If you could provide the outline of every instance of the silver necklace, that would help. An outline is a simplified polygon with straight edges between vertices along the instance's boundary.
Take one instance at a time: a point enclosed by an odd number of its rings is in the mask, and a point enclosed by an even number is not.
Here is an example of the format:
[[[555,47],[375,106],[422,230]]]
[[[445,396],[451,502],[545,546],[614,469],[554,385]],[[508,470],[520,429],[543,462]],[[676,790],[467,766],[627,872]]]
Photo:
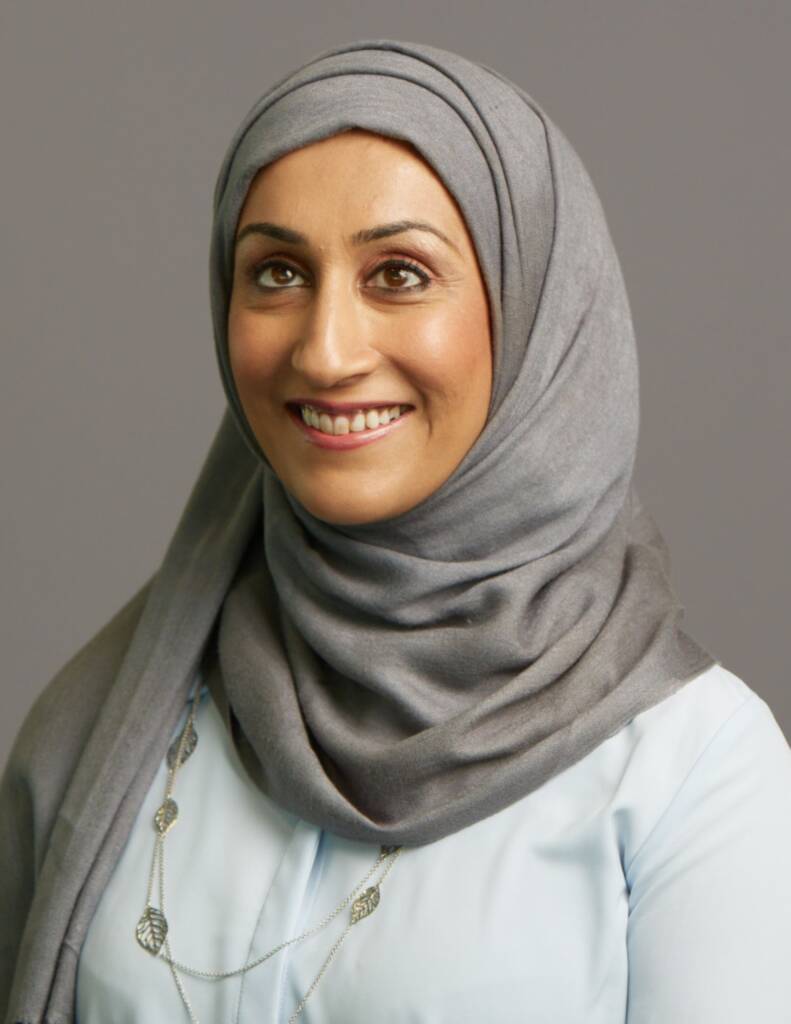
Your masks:
[[[173,956],[170,944],[171,927],[165,912],[166,902],[164,857],[165,839],[179,819],[179,809],[173,794],[177,774],[196,749],[198,741],[195,718],[198,701],[198,689],[196,685],[185,727],[169,748],[166,760],[168,772],[163,801],[154,815],[155,840],[147,887],[146,904],[135,930],[136,941],[145,951],[167,963],[182,1002],[192,1024],[199,1022],[185,989],[181,974],[216,981],[244,974],[265,962],[286,947],[298,943],[322,930],[351,903],[349,920],[343,932],[332,946],[323,964],[289,1020],[288,1024],[296,1021],[351,928],[374,912],[380,901],[382,884],[402,851],[401,846],[382,846],[373,865],[351,893],[323,920],[300,934],[281,943],[264,954],[236,968],[223,971],[200,969],[182,963]],[[371,877],[381,866],[383,871],[373,884],[361,892]],[[158,907],[154,902],[155,881],[157,885]]]

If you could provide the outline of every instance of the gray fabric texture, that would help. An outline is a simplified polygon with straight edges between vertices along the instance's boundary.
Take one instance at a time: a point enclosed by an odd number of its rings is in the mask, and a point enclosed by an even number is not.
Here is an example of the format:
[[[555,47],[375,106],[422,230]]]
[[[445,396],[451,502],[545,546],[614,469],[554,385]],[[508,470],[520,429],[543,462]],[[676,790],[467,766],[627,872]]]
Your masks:
[[[275,802],[344,837],[376,843],[422,845],[462,829],[525,796],[710,666],[716,660],[681,629],[683,609],[670,583],[668,549],[632,484],[639,418],[637,351],[622,276],[595,189],[570,144],[533,100],[494,71],[433,47],[393,41],[363,41],[322,55],[268,91],[247,114],[232,141],[217,181],[210,262],[213,333],[229,407],[161,567],[138,603],[133,625],[99,633],[79,680],[93,694],[79,702],[45,699],[32,712],[5,777],[0,820],[12,819],[14,857],[36,865],[29,898],[0,924],[0,950],[18,960],[6,1021],[71,1021],[76,961],[88,923],[173,727],[201,657],[248,771]],[[229,370],[226,331],[234,240],[240,208],[256,171],[287,152],[354,126],[410,142],[434,169],[459,204],[473,239],[489,297],[494,347],[493,395],[485,430],[447,482],[416,508],[376,524],[337,527],[316,519],[280,486],[246,421]],[[46,823],[34,828],[16,808],[22,791],[52,807]],[[82,751],[67,755],[45,737],[86,733]]]

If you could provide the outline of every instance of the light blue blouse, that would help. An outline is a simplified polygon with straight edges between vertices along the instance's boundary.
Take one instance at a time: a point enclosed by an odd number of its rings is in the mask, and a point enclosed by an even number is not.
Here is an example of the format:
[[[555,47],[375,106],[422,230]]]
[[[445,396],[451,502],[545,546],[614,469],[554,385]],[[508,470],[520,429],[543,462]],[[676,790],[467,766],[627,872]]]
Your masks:
[[[384,882],[378,909],[352,928],[304,1007],[301,1024],[791,1024],[791,750],[769,708],[743,681],[718,664],[630,723],[576,764],[505,810],[428,846],[404,849]],[[165,844],[167,912],[173,956],[191,966],[219,970],[236,967],[321,921],[355,888],[375,861],[378,847],[336,837],[278,807],[248,779],[211,698],[204,687],[197,716],[198,747],[178,775],[174,795],[181,813]],[[153,817],[163,798],[166,774],[162,764],[89,929],[79,964],[77,998],[78,1024],[171,1024],[189,1020],[167,965],[138,947],[134,929],[143,909],[154,840]],[[317,934],[285,949],[244,976],[218,982],[183,976],[184,987],[200,1024],[286,1024],[348,922],[348,909]]]

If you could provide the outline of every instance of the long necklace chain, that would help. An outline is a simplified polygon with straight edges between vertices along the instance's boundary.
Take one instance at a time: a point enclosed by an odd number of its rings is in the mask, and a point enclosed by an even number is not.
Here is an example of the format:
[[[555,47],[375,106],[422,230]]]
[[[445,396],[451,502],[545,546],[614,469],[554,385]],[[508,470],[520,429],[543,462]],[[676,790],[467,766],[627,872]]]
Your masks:
[[[178,820],[179,809],[173,797],[176,775],[197,747],[198,735],[194,725],[199,695],[196,687],[187,721],[181,733],[168,750],[167,761],[168,772],[163,801],[154,815],[155,843],[148,879],[145,909],[138,922],[135,933],[138,944],[147,952],[167,963],[180,997],[192,1024],[199,1022],[185,989],[181,974],[216,981],[242,975],[262,964],[284,948],[300,942],[324,929],[351,903],[350,917],[345,929],[333,945],[320,969],[289,1020],[291,1024],[297,1019],[352,927],[373,913],[380,901],[381,887],[403,848],[399,846],[382,846],[373,865],[351,893],[323,920],[300,934],[279,944],[264,954],[234,969],[217,971],[194,968],[179,961],[173,955],[170,943],[170,926],[166,916],[164,851],[165,838]],[[382,873],[373,884],[361,892],[373,874],[384,865]],[[155,883],[157,887],[158,907],[153,904]]]

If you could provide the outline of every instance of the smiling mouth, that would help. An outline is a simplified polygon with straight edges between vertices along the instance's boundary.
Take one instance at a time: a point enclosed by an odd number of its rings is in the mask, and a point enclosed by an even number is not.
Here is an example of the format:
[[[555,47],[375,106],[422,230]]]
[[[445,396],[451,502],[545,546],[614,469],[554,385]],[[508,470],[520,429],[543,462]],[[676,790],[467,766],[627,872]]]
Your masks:
[[[402,404],[351,409],[336,413],[331,413],[324,409],[305,403],[287,403],[292,415],[299,416],[306,425],[323,434],[334,436],[353,434],[362,434],[388,425],[398,419],[412,407]]]

